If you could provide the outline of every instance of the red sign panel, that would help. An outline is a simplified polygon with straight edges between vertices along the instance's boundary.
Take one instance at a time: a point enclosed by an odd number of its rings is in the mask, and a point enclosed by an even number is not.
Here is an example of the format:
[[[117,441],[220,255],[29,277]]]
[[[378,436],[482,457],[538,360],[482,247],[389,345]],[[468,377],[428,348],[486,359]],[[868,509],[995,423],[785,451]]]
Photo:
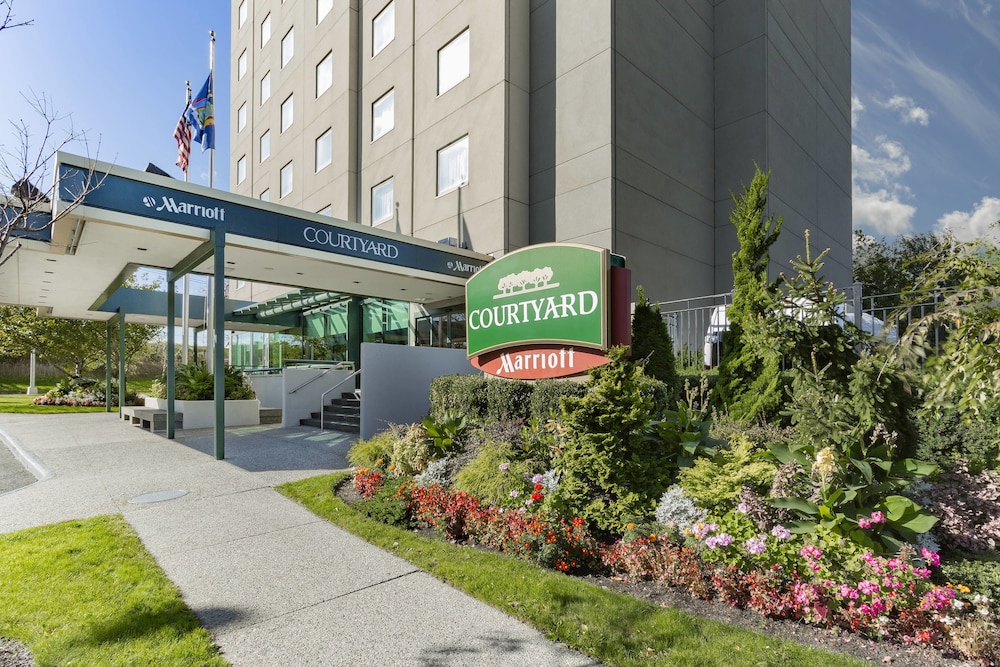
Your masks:
[[[609,359],[599,350],[557,345],[549,345],[521,346],[492,351],[474,357],[470,360],[474,366],[487,373],[495,376],[522,379],[538,379],[562,377],[581,374],[593,367],[608,363]]]

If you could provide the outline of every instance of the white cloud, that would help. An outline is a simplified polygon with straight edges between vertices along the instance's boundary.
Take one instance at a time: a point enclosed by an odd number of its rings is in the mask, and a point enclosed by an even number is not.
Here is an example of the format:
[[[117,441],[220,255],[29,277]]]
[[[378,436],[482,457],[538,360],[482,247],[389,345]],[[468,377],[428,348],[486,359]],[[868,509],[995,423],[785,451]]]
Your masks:
[[[982,238],[989,238],[1000,242],[1000,230],[995,223],[1000,219],[1000,198],[994,197],[983,197],[971,212],[959,211],[954,211],[944,214],[937,222],[937,232],[951,231],[957,239],[963,241],[970,241]]]
[[[909,189],[897,181],[911,169],[910,159],[900,144],[881,136],[876,138],[876,154],[856,145],[852,146],[853,179],[852,206],[853,227],[884,236],[894,236],[912,231],[912,220],[917,208],[903,201],[911,196]]]
[[[885,107],[899,112],[901,120],[907,124],[915,123],[924,126],[928,126],[929,122],[929,112],[925,109],[916,105],[915,101],[911,98],[906,96],[896,95],[883,104]]]
[[[855,96],[852,96],[851,101],[851,124],[852,128],[855,128],[861,113],[865,108],[859,97]]]

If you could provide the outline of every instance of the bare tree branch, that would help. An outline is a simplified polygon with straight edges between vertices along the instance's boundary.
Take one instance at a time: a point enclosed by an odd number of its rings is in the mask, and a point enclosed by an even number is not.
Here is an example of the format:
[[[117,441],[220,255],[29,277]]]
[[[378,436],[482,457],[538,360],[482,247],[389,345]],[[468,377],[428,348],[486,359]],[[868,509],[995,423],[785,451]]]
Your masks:
[[[33,20],[28,20],[15,23],[13,11],[13,0],[0,0],[0,16],[4,17],[0,23],[0,31],[5,29],[33,25]]]
[[[23,119],[9,121],[17,144],[14,148],[0,145],[0,185],[9,184],[10,193],[5,202],[0,198],[0,266],[7,262],[21,246],[18,236],[45,231],[80,205],[88,193],[100,186],[105,176],[90,170],[83,174],[74,192],[56,192],[58,184],[51,173],[57,153],[72,144],[80,144],[89,158],[90,146],[86,132],[75,130],[69,117],[57,114],[46,95],[32,97],[24,96],[39,118],[42,129],[39,135],[34,135],[28,122]],[[59,197],[65,204],[54,217],[50,215],[51,203]],[[99,152],[99,139],[94,153]]]

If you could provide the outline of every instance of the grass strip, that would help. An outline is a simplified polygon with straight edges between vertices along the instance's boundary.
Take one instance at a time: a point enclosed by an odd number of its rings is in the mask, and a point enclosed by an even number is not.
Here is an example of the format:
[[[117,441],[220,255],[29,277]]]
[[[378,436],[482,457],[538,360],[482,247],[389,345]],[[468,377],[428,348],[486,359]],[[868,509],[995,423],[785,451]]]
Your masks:
[[[122,516],[102,516],[90,519],[72,521],[0,535],[0,635],[28,644],[39,667],[50,665],[99,665],[218,666],[229,665],[219,654],[209,635]]]
[[[285,484],[277,490],[334,524],[410,562],[447,583],[537,628],[548,638],[567,645],[613,667],[667,665],[674,667],[719,665],[840,667],[865,664],[845,656],[834,654],[644,602],[576,578],[496,553],[462,547],[377,522],[353,510],[332,492],[333,486],[350,474],[341,472]]]

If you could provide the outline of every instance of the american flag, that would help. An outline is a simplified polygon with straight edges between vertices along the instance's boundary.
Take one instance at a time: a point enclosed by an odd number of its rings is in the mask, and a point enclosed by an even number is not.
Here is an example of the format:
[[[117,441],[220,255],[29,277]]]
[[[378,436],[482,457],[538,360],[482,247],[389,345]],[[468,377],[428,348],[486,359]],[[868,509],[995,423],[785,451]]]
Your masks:
[[[177,125],[174,131],[173,136],[177,143],[178,149],[178,158],[176,164],[187,175],[189,164],[189,159],[192,137],[192,127],[188,118],[188,107],[186,106],[178,121]]]

